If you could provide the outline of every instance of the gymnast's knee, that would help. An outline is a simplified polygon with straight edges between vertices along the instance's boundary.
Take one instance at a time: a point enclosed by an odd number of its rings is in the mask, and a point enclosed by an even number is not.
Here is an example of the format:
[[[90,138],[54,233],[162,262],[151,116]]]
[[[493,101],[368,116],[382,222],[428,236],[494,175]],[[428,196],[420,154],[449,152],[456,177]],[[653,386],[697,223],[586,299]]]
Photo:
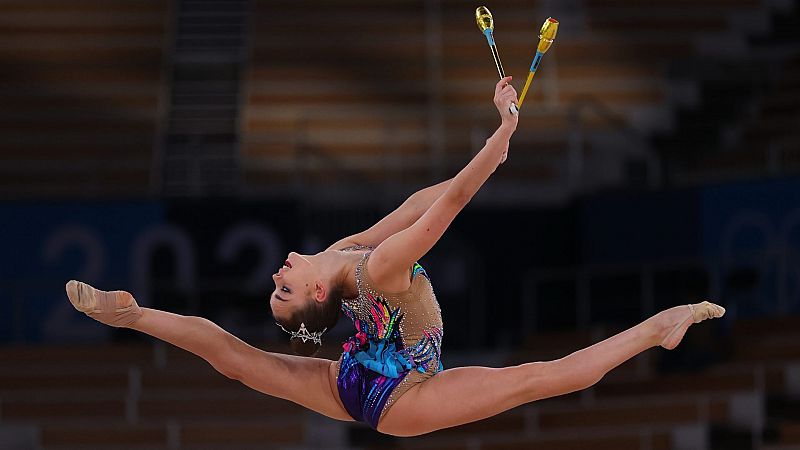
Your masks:
[[[604,377],[605,373],[596,373],[588,368],[576,367],[568,357],[564,357],[553,361],[547,361],[551,364],[550,373],[563,384],[563,389],[567,392],[573,392],[585,389],[595,385]]]
[[[585,389],[595,384],[602,378],[586,372],[576,367],[568,359],[563,358],[555,360],[527,363],[520,366],[526,369],[526,373],[520,386],[521,391],[518,395],[522,395],[526,402],[531,402],[566,394]]]

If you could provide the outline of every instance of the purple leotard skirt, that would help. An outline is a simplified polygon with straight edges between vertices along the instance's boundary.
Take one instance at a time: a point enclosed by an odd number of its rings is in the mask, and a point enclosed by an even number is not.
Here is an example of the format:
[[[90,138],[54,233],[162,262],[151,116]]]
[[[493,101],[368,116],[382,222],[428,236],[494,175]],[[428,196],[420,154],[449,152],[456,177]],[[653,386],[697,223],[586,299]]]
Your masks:
[[[377,429],[383,408],[389,398],[391,393],[409,372],[403,371],[398,377],[392,378],[369,369],[362,365],[348,352],[344,352],[337,380],[337,385],[340,398],[345,408],[353,419],[369,424],[373,429]]]

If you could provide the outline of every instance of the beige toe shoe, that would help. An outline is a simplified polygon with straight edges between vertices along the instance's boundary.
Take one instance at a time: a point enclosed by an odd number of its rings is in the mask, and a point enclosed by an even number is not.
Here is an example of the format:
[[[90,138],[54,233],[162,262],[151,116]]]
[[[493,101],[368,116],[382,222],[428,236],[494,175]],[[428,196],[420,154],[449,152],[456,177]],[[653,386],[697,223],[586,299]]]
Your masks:
[[[77,310],[102,323],[115,327],[128,327],[141,317],[142,311],[131,295],[124,291],[115,291],[109,292],[96,289],[89,285],[72,279],[66,285],[66,292],[72,304]]]

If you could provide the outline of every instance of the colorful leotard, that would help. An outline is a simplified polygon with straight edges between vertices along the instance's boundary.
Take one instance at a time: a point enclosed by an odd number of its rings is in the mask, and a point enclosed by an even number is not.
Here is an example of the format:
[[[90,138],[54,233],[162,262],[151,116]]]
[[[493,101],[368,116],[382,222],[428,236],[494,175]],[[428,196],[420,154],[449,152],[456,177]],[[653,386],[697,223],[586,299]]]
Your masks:
[[[443,369],[440,361],[443,327],[440,309],[427,274],[419,264],[415,264],[411,271],[411,286],[406,292],[393,294],[381,292],[375,289],[366,269],[371,251],[366,253],[356,267],[355,275],[359,296],[353,299],[343,299],[342,310],[354,323],[357,333],[343,344],[343,353],[338,363],[337,387],[342,403],[353,419],[365,422],[376,430],[381,418],[399,397],[415,384],[424,381]]]

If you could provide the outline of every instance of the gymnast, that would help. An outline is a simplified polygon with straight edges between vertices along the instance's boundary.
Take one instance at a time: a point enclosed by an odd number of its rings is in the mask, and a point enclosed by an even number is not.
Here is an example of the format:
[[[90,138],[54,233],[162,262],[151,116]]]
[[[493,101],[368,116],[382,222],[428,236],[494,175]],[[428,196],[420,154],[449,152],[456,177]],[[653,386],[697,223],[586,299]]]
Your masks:
[[[443,331],[441,312],[426,271],[417,263],[437,242],[454,219],[507,156],[509,141],[517,126],[518,116],[508,111],[518,97],[507,76],[495,86],[494,101],[502,122],[479,153],[452,179],[414,193],[401,206],[367,230],[342,239],[314,256],[292,253],[273,278],[275,286],[269,301],[273,316],[280,327],[290,334],[294,355],[266,352],[252,347],[204,318],[185,316],[138,306],[130,293],[123,291],[105,292],[74,280],[67,283],[67,295],[76,309],[105,324],[141,331],[200,356],[225,376],[265,394],[286,399],[331,418],[346,421],[362,421],[382,433],[398,436],[414,436],[483,419],[526,403],[585,389],[600,381],[610,370],[651,347],[676,348],[691,324],[724,315],[724,308],[708,302],[671,307],[620,333],[557,360],[526,363],[508,367],[460,367],[444,370],[440,362]],[[323,333],[334,326],[343,313],[354,322],[356,334],[343,343],[343,353],[337,362],[312,356],[321,344]]]

